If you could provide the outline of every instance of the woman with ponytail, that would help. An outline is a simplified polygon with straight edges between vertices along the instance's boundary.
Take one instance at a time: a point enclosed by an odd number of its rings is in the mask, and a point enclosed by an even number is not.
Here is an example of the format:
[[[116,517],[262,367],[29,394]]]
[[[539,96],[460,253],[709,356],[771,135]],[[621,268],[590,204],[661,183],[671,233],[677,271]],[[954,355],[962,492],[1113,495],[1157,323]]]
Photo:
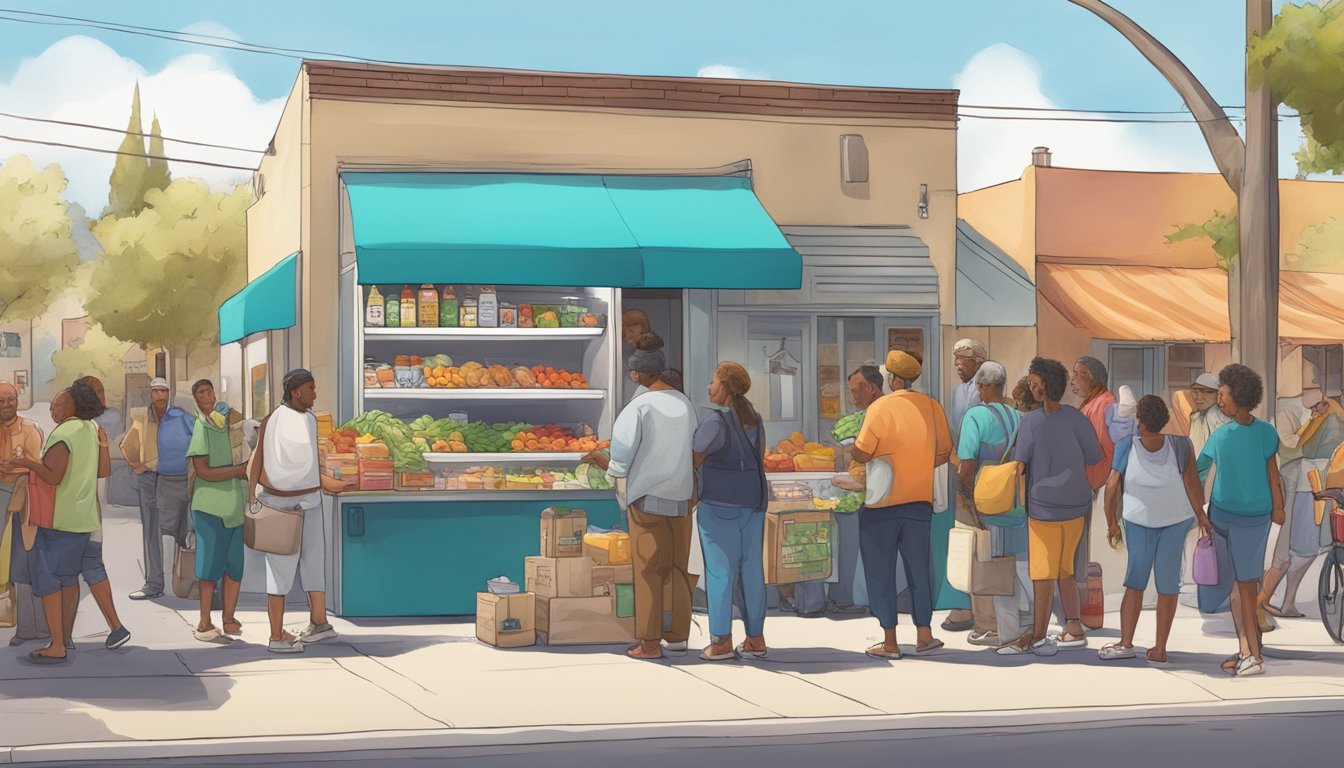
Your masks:
[[[766,603],[762,555],[764,517],[768,496],[763,462],[765,441],[763,421],[746,397],[752,383],[746,370],[738,363],[724,362],[718,365],[707,391],[714,408],[705,410],[693,440],[694,462],[699,472],[698,526],[704,558],[711,640],[711,645],[703,650],[700,658],[711,661],[732,659],[741,655],[762,658],[768,654],[763,632]],[[732,639],[733,586],[740,576],[744,601],[745,641],[735,648]]]

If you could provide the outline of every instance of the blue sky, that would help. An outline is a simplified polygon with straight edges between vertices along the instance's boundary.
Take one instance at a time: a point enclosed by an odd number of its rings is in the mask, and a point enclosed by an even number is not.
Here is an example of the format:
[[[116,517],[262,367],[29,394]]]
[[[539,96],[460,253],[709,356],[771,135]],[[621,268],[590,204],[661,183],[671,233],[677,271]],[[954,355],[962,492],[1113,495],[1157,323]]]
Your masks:
[[[1066,0],[854,1],[683,0],[676,2],[615,0],[455,2],[237,1],[225,4],[56,0],[9,3],[5,7],[162,28],[230,35],[255,43],[345,52],[369,57],[430,63],[620,73],[692,76],[713,64],[772,79],[839,84],[963,89],[963,102],[1093,109],[1179,110],[1181,100],[1155,70],[1109,26]],[[133,81],[141,79],[148,110],[159,110],[169,136],[251,146],[263,146],[299,66],[293,59],[212,49],[85,28],[23,24],[0,19],[0,99],[7,110],[44,117],[76,115],[83,121],[122,126]],[[1058,123],[1013,123],[964,120],[959,146],[963,190],[1017,177],[1035,143],[1050,144],[1060,166],[1213,171],[1195,126],[1102,126]],[[1166,43],[1225,105],[1243,103],[1244,1],[1237,0],[1114,0],[1114,4]],[[68,168],[74,196],[93,198],[103,158],[23,150]],[[1296,125],[1284,124],[1282,174],[1293,175],[1290,153],[1298,142]],[[17,128],[0,121],[0,132],[46,139],[57,132],[30,123]],[[248,157],[174,147],[169,154],[247,163]],[[202,101],[192,82],[214,82],[215,102]],[[99,93],[74,94],[100,77]],[[15,145],[0,143],[0,158],[15,151]],[[212,179],[229,175],[192,167]]]

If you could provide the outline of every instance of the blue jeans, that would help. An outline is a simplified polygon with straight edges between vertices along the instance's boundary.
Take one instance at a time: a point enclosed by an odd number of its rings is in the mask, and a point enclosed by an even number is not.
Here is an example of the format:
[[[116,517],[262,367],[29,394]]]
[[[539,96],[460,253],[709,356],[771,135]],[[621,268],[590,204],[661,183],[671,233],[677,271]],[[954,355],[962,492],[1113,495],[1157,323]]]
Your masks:
[[[696,518],[698,525],[704,562],[710,631],[715,640],[732,636],[733,584],[740,578],[742,588],[745,630],[748,637],[762,636],[766,607],[766,594],[762,558],[764,527],[764,513],[745,508],[726,507],[702,502],[698,505]]]
[[[1149,582],[1150,574],[1155,577],[1158,595],[1173,596],[1180,594],[1180,570],[1185,539],[1194,522],[1190,519],[1164,527],[1148,527],[1129,521],[1124,521],[1124,529],[1127,539],[1128,560],[1124,586],[1129,589],[1145,591]]]
[[[910,504],[860,509],[860,546],[868,593],[869,608],[884,629],[891,629],[897,626],[897,606],[898,588],[896,578],[897,554],[903,561],[911,594],[913,621],[918,628],[931,626],[933,601],[932,586],[931,543],[932,503],[916,502]]]
[[[33,566],[32,579],[33,594],[39,598],[58,593],[62,587],[77,585],[81,574],[91,587],[108,579],[102,560],[102,543],[91,541],[91,533],[76,533],[39,528],[33,550],[34,560],[29,563]]]

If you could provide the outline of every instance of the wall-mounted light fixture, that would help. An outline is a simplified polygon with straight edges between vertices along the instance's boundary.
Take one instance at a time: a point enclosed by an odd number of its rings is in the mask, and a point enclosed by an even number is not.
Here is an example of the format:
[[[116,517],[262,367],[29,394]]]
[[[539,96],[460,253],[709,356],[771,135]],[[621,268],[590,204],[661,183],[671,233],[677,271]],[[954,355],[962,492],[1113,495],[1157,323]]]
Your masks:
[[[919,195],[917,207],[919,219],[927,219],[929,216],[929,209],[928,184],[921,184],[919,190]]]

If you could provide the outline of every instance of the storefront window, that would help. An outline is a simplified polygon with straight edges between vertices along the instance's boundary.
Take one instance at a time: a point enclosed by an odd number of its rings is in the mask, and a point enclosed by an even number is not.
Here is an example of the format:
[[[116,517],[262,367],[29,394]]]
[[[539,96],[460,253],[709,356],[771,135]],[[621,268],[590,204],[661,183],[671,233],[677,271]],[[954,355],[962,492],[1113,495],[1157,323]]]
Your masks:
[[[1108,388],[1115,393],[1123,385],[1129,386],[1137,397],[1157,393],[1159,389],[1158,363],[1160,347],[1147,345],[1143,346],[1131,345],[1111,345],[1108,364],[1109,376]]]
[[[269,413],[270,405],[268,366],[267,354],[269,345],[265,334],[247,343],[245,358],[247,390],[245,398],[249,418],[262,419]]]
[[[1201,344],[1172,344],[1167,347],[1166,362],[1166,395],[1169,400],[1177,391],[1191,387],[1197,377],[1205,371],[1205,347]]]

